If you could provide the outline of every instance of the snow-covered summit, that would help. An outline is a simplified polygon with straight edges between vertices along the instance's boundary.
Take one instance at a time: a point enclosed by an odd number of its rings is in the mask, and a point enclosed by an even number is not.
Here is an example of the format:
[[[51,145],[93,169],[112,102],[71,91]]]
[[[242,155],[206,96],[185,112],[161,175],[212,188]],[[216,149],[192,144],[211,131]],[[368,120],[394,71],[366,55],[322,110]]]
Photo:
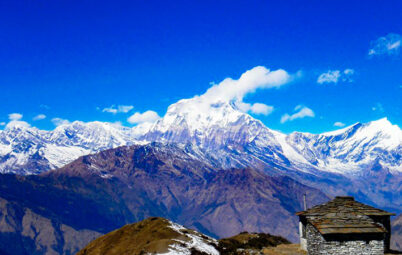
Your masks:
[[[237,110],[236,111],[235,102],[230,102],[219,101],[213,102],[206,102],[202,100],[202,97],[196,97],[194,98],[181,100],[176,103],[169,106],[166,114],[163,119],[159,120],[156,126],[163,131],[167,130],[172,125],[180,123],[181,121],[185,121],[190,131],[193,131],[207,128],[213,126],[225,127],[229,124],[237,121],[241,117],[249,116]]]
[[[202,155],[219,163],[224,167],[241,167],[254,166],[261,163],[270,161],[276,164],[288,165],[289,163],[287,156],[291,158],[298,157],[293,149],[287,145],[282,146],[280,142],[285,142],[284,135],[274,131],[265,126],[262,122],[241,111],[236,101],[227,102],[220,100],[212,101],[206,100],[201,96],[190,99],[182,100],[170,106],[165,116],[157,122],[140,138],[150,142],[189,144],[196,147],[194,150],[201,150],[201,152],[194,152],[197,156]]]
[[[76,159],[80,156],[115,147],[132,144],[136,142],[135,137],[136,136],[132,129],[109,123],[99,122],[87,122],[77,121],[59,126],[51,131],[40,130],[34,127],[14,127],[0,131],[0,173],[13,172],[23,174],[34,174],[38,173],[62,166]]]
[[[311,163],[319,168],[329,171],[333,171],[341,173],[349,172],[352,173],[361,170],[374,162],[378,162],[394,171],[402,171],[402,163],[401,159],[402,149],[402,130],[396,125],[391,124],[387,118],[378,120],[363,124],[357,123],[351,126],[338,130],[321,134],[309,134],[297,132],[290,134],[287,138],[288,143],[292,145],[299,153]]]
[[[145,135],[146,139],[152,141],[164,141],[182,143],[191,143],[202,146],[215,146],[220,147],[230,143],[243,143],[250,142],[256,138],[261,129],[270,130],[259,121],[253,118],[249,115],[240,111],[234,102],[226,102],[222,101],[210,102],[203,101],[201,96],[196,98],[182,100],[170,106],[165,116],[156,122]]]
[[[384,118],[366,123],[357,123],[348,127],[340,129],[335,131],[322,133],[321,136],[341,136],[347,134],[349,137],[352,136],[357,140],[365,140],[377,139],[380,143],[380,145],[388,148],[392,148],[396,147],[402,143],[402,132],[398,125],[393,125],[386,117]]]

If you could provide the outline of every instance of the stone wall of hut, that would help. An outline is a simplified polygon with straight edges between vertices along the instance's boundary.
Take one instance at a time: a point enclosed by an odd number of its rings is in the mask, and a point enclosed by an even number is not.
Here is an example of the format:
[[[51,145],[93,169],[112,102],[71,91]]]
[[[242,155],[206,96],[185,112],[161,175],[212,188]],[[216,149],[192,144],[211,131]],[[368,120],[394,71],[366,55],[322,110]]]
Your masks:
[[[307,224],[306,230],[307,240],[307,251],[309,255],[321,255],[325,254],[330,255],[334,254],[341,255],[359,254],[360,255],[384,255],[384,240],[371,240],[367,241],[363,240],[334,241],[327,241],[311,224]]]

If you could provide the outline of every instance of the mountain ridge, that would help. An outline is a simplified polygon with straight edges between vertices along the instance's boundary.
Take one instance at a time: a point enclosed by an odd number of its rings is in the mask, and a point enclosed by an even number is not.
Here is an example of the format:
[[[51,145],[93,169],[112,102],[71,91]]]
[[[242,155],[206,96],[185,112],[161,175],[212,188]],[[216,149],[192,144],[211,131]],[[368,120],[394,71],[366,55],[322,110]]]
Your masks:
[[[22,174],[35,174],[62,166],[81,156],[120,146],[153,142],[158,142],[188,144],[211,150],[234,152],[241,146],[252,144],[252,151],[249,155],[254,153],[261,158],[267,157],[266,162],[279,160],[282,166],[286,166],[290,162],[295,163],[292,167],[302,171],[306,169],[315,169],[321,171],[335,171],[341,174],[353,174],[361,169],[360,165],[366,165],[374,161],[381,154],[372,150],[377,149],[388,156],[379,158],[391,171],[402,172],[402,132],[397,125],[393,125],[385,118],[364,124],[358,123],[339,130],[317,134],[294,132],[287,135],[270,129],[258,120],[245,113],[240,112],[235,106],[227,103],[220,103],[218,108],[220,112],[215,119],[207,121],[210,116],[202,114],[192,114],[190,120],[176,112],[179,107],[173,104],[164,117],[152,125],[138,126],[130,128],[103,122],[85,122],[76,121],[69,124],[62,125],[51,131],[46,131],[35,128],[17,127],[7,130],[0,130],[0,172],[10,172]],[[358,148],[364,154],[360,157],[370,155],[365,161],[355,159],[360,155],[356,152],[354,157],[347,161],[341,155],[357,149],[346,150],[343,143],[334,144],[336,152],[334,157],[326,159],[329,155],[322,154],[323,148],[315,148],[321,143],[335,140],[341,137],[348,138],[352,133],[373,125],[377,127],[373,132],[369,132],[372,136],[368,143],[363,143],[366,138],[361,136],[352,142],[364,144]],[[221,161],[222,166],[231,167],[244,166],[249,163],[237,163]],[[381,135],[381,129],[392,127],[392,131]],[[191,121],[197,123],[201,117],[203,125],[192,125]],[[395,141],[390,146],[389,141]],[[345,148],[344,152],[338,148]],[[375,148],[363,148],[368,146]]]

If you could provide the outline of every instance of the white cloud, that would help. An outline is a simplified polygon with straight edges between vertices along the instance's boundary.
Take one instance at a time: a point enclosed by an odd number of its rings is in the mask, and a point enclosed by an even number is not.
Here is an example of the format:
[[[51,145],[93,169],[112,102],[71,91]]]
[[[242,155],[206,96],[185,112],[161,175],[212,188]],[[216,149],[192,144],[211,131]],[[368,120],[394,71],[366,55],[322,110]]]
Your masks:
[[[10,129],[15,127],[19,127],[26,128],[30,127],[30,124],[26,122],[21,120],[23,116],[22,114],[18,113],[12,113],[8,115],[10,121],[6,124],[5,129]]]
[[[353,75],[355,71],[353,70],[355,69],[345,69],[344,72],[345,75]]]
[[[7,124],[4,122],[0,122],[0,126],[5,126]]]
[[[315,117],[314,111],[305,106],[299,105],[294,108],[295,113],[291,115],[287,114],[284,114],[281,118],[280,122],[283,123],[284,123],[288,121],[294,121],[292,120],[308,117]]]
[[[238,80],[234,80],[231,78],[227,78],[218,84],[215,84],[210,88],[204,94],[200,96],[205,100],[209,101],[209,103],[214,103],[219,101],[223,101],[225,102],[233,100],[242,101],[243,97],[250,93],[254,93],[257,89],[278,88],[286,84],[291,80],[291,76],[284,70],[280,69],[272,71],[262,66],[257,66],[245,72],[241,76]]]
[[[21,120],[23,116],[22,114],[18,113],[12,113],[8,115],[10,121],[14,121]]]
[[[328,83],[337,83],[341,80],[345,82],[353,82],[352,76],[353,76],[355,72],[354,69],[345,69],[344,71],[338,70],[329,70],[328,72],[320,74],[320,75],[317,80],[317,83],[321,84]]]
[[[249,111],[255,114],[269,115],[269,114],[273,112],[274,108],[275,107],[271,106],[261,103],[255,103],[252,105],[251,106]]]
[[[54,125],[56,126],[65,125],[70,123],[71,122],[66,119],[58,118],[54,118],[51,120]]]
[[[344,123],[340,122],[335,122],[334,125],[336,127],[343,127],[346,125]]]
[[[13,121],[8,122],[6,126],[5,125],[5,129],[10,129],[15,127],[26,128],[30,127],[30,124],[24,121],[17,120],[13,120]]]
[[[149,110],[142,113],[137,112],[135,113],[127,119],[128,122],[132,124],[150,123],[154,122],[160,118],[160,117],[156,112]]]
[[[400,53],[400,48],[401,46],[402,36],[398,34],[389,33],[388,35],[381,37],[376,40],[371,42],[371,47],[369,50],[368,54],[369,56],[382,55],[396,55]]]
[[[111,105],[113,106],[105,108],[101,111],[104,112],[106,112],[114,114],[121,113],[126,113],[130,111],[134,108],[132,105],[119,105],[116,107],[115,105]]]
[[[47,116],[43,114],[39,114],[33,118],[34,121],[41,120],[45,119],[46,117]]]
[[[337,83],[341,75],[339,70],[333,70],[335,71],[329,70],[328,72],[324,73],[323,73],[318,77],[317,82],[317,83],[321,84],[326,83]]]
[[[255,114],[260,114],[267,115],[271,113],[275,109],[273,108],[275,107],[260,103],[254,103],[251,108],[251,112]]]
[[[354,81],[352,76],[355,74],[355,70],[353,69],[346,69],[343,71],[342,80],[345,82],[352,82]]]
[[[240,111],[245,112],[250,112],[256,114],[268,115],[272,113],[274,109],[274,107],[261,103],[257,103],[251,104],[243,102],[236,102],[236,105]]]
[[[301,76],[301,72],[299,72],[294,75],[290,75],[284,70],[280,69],[272,71],[263,66],[257,66],[245,72],[237,79],[227,78],[217,84],[213,82],[209,83],[212,85],[204,94],[192,98],[197,108],[202,109],[206,112],[210,111],[212,105],[219,103],[231,103],[243,112],[248,112],[256,114],[261,114],[268,115],[273,111],[274,107],[261,103],[256,103],[252,104],[243,102],[244,97],[255,92],[260,89],[278,88],[288,83],[294,79]]]

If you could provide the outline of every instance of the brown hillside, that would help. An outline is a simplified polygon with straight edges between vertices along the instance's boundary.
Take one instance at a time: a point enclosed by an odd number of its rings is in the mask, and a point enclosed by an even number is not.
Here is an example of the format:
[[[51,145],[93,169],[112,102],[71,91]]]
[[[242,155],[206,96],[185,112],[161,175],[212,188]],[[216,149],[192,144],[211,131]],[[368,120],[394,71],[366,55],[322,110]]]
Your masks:
[[[158,254],[163,254],[169,252],[169,254],[217,255],[243,255],[260,253],[272,247],[283,245],[290,245],[289,241],[282,237],[263,233],[252,233],[244,232],[229,238],[225,238],[218,241],[192,230],[183,227],[164,218],[152,217],[137,223],[127,225],[98,238],[90,243],[76,255],[115,255]],[[287,246],[278,250],[290,250]],[[298,250],[293,247],[292,250]]]
[[[172,223],[165,218],[152,217],[137,223],[127,225],[98,238],[90,243],[76,255],[132,255],[164,253],[174,250],[173,246],[178,246],[182,249],[187,249],[190,251],[196,251],[198,247],[193,247],[191,246],[194,241],[192,237],[196,237],[197,240],[205,245],[209,246],[212,251],[216,245],[216,241],[192,230],[182,228],[179,230],[172,227]]]
[[[291,244],[288,240],[282,237],[278,236],[274,236],[269,234],[263,233],[253,233],[243,232],[239,234],[229,238],[219,239],[219,250],[223,255],[228,254],[244,254],[240,251],[244,251],[247,255],[247,253],[251,253],[259,251],[267,247],[275,247],[281,244]]]

